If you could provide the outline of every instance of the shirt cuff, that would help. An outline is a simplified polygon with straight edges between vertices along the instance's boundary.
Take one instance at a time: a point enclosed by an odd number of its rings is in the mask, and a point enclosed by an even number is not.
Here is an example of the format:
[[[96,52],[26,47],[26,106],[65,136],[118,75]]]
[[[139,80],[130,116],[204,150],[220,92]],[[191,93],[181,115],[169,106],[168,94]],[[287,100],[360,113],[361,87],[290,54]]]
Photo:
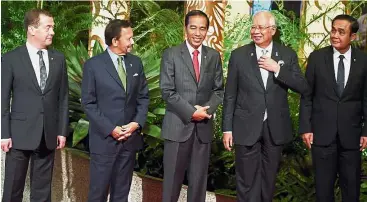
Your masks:
[[[280,70],[281,72],[281,67],[280,65],[279,71],[275,73],[274,74],[275,77],[277,78],[279,74]]]

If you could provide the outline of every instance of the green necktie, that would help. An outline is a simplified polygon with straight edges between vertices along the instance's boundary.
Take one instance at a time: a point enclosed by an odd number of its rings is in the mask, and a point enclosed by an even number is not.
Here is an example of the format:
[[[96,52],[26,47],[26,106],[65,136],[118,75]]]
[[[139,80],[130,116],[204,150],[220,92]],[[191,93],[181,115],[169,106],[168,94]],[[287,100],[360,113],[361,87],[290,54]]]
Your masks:
[[[125,90],[126,92],[126,84],[127,86],[126,78],[125,65],[123,56],[119,57],[118,58],[118,74]]]

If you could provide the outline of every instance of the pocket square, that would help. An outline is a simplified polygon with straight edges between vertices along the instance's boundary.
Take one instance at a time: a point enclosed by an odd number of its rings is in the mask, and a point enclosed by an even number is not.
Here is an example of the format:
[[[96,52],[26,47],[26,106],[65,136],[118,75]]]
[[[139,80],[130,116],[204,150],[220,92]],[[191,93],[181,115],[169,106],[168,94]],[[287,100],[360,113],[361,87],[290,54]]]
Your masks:
[[[285,63],[284,62],[283,60],[279,60],[278,63],[278,65],[282,67]]]
[[[132,76],[134,77],[138,76],[138,73],[136,73]]]

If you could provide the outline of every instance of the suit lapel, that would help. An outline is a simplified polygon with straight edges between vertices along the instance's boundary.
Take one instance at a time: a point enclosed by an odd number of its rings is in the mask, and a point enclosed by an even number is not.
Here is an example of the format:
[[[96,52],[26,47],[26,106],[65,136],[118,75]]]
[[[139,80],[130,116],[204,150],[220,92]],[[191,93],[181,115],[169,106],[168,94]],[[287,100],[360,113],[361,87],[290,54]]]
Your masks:
[[[134,74],[132,62],[131,61],[127,54],[125,58],[126,77],[127,79],[127,93],[131,92],[132,89],[131,89],[133,82],[133,74]]]
[[[336,96],[338,97],[337,85],[335,77],[334,65],[333,54],[333,50],[331,46],[330,47],[329,52],[327,54],[325,58],[325,63],[327,74],[326,74],[329,79],[330,82],[334,90]]]
[[[41,93],[43,93],[42,92],[38,83],[37,79],[32,63],[27,49],[25,45],[20,49],[21,51],[21,52],[20,56],[26,70],[32,81],[32,82],[37,90]]]
[[[193,80],[194,78],[195,83],[197,83],[196,76],[195,74],[193,65],[191,56],[188,49],[186,45],[186,42],[184,42],[181,46],[181,52],[182,58],[186,66],[190,72],[192,76]]]
[[[207,66],[207,56],[208,58],[207,54],[208,54],[206,46],[202,45],[201,61],[200,68],[200,75],[199,82],[198,86],[200,86],[203,81],[205,77],[205,74]]]
[[[347,82],[343,91],[342,96],[343,98],[343,94],[344,96],[352,84],[354,78],[357,77],[358,77],[358,69],[357,69],[359,65],[358,66],[358,61],[356,57],[356,52],[354,48],[352,48],[350,66],[350,70]]]
[[[105,63],[106,64],[105,67],[107,71],[111,76],[119,85],[124,91],[126,91],[125,90],[120,79],[118,75],[118,73],[112,60],[109,54],[106,49],[106,51],[101,55],[103,58],[103,60]]]
[[[55,55],[53,50],[48,50],[49,69],[49,71],[47,77],[46,84],[45,86],[44,93],[48,92],[51,88],[50,87],[51,84],[50,83],[54,80],[53,78],[55,74],[55,69],[57,64],[55,59]]]
[[[265,89],[264,82],[263,82],[260,70],[260,66],[259,68],[257,58],[255,46],[253,42],[250,48],[249,55],[251,65],[250,65],[253,69],[255,75],[260,85],[265,92]]]
[[[271,54],[271,58],[276,62],[278,62],[280,59],[280,55],[278,47],[276,42],[273,42],[272,52]],[[274,82],[274,73],[270,71],[268,76],[266,89],[267,91],[273,86]]]

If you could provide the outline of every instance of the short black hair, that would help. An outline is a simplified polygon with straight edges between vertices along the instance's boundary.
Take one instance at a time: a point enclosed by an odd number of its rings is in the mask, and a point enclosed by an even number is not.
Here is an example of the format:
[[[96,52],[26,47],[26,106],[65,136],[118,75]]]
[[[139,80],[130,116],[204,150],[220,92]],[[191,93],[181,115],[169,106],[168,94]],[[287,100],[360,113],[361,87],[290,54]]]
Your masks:
[[[131,27],[131,25],[130,21],[126,20],[114,19],[115,20],[111,20],[106,27],[104,34],[105,36],[105,42],[109,47],[110,45],[111,47],[113,38],[119,39],[121,36],[121,28],[127,28]]]
[[[49,17],[53,17],[51,13],[45,10],[41,9],[32,9],[25,13],[24,20],[24,27],[26,31],[28,30],[28,26],[32,26],[37,27],[39,26],[40,16],[40,15],[44,15]]]
[[[337,20],[345,20],[349,22],[350,24],[350,26],[351,34],[356,33],[357,33],[359,28],[359,24],[355,18],[349,15],[343,14],[336,16],[332,21],[332,25],[334,25],[334,22]]]
[[[206,18],[207,24],[207,28],[209,28],[209,19],[208,17],[203,11],[199,10],[192,10],[188,12],[185,17],[185,26],[186,28],[189,24],[189,20],[191,16],[202,16]]]

